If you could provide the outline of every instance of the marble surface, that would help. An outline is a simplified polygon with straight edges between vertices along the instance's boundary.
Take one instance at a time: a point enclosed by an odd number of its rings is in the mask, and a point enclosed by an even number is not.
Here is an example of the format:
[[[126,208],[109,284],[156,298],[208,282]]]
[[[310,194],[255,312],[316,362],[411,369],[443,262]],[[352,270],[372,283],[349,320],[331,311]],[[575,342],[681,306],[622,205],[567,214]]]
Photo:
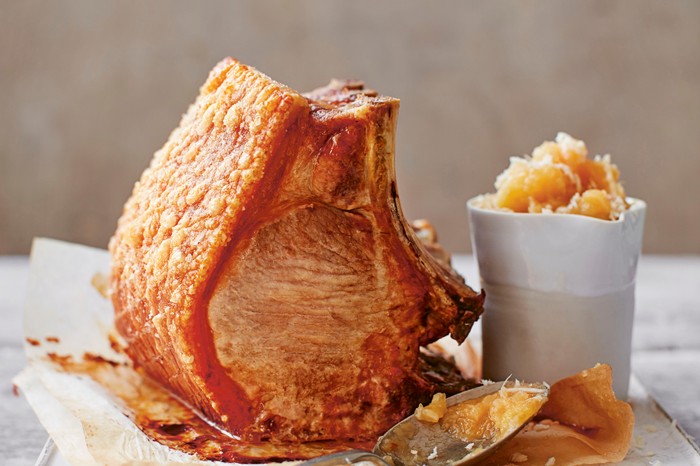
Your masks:
[[[700,438],[700,336],[700,256],[646,256],[640,261],[637,288],[637,306],[633,344],[633,371],[662,406],[692,437]],[[26,257],[1,256],[0,261],[0,318],[3,323],[0,327],[0,465],[21,466],[34,464],[48,436],[24,399],[13,394],[11,378],[26,365],[22,343],[22,307],[27,285],[29,269]],[[466,275],[468,283],[478,283],[478,277],[472,256],[455,256],[455,266]]]

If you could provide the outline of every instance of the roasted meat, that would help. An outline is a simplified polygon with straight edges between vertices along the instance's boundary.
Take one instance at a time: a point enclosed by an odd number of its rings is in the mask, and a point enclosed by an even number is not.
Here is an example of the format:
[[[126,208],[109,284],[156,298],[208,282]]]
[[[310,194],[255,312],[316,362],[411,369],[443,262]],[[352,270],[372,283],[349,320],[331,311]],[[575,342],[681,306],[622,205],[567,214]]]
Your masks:
[[[394,175],[394,137],[399,101],[378,95],[356,82],[336,81],[305,96],[234,60],[225,59],[212,70],[197,99],[134,188],[109,247],[113,259],[112,292],[117,328],[128,344],[128,354],[142,370],[220,427],[248,441],[300,442],[329,439],[374,439],[438,389],[441,377],[429,376],[419,348],[449,333],[461,342],[482,310],[483,295],[475,293],[445,263],[428,253],[401,212]]]

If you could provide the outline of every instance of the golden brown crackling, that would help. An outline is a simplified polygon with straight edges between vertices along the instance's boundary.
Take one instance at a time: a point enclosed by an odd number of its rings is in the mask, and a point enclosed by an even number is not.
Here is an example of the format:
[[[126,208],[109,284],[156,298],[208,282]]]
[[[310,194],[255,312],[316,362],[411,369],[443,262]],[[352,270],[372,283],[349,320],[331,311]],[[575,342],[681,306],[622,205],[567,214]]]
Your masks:
[[[212,70],[197,99],[163,148],[156,153],[150,167],[145,171],[124,208],[124,212],[110,246],[114,264],[113,283],[117,324],[130,345],[155,345],[147,352],[174,358],[181,370],[197,372],[193,348],[186,340],[196,302],[200,298],[235,225],[239,214],[265,173],[266,163],[286,131],[308,104],[299,94],[268,79],[255,70],[230,59],[225,59]],[[179,391],[207,391],[204,383],[192,388],[187,378],[176,377],[169,380]],[[156,358],[151,362],[140,361],[150,371],[168,379],[162,359]],[[259,110],[254,114],[244,111],[251,106]],[[172,341],[162,341],[163,334],[169,336]]]

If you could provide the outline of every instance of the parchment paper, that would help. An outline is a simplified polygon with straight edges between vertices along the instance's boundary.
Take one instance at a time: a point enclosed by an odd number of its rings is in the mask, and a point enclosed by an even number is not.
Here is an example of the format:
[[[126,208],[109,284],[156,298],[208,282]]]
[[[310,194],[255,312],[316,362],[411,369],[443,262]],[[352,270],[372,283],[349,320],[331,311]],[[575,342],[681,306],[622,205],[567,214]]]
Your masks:
[[[77,358],[88,352],[118,361],[126,357],[111,348],[108,335],[113,329],[112,304],[90,283],[96,274],[108,274],[109,258],[106,251],[47,239],[38,239],[34,242],[31,258],[31,278],[25,309],[25,337],[37,341],[39,345],[25,344],[30,364],[15,380],[65,459],[73,465],[145,465],[176,464],[224,465],[229,463],[203,461],[150,440],[122,411],[102,387],[89,378],[62,372],[46,360],[47,353],[70,354]],[[691,444],[633,377],[631,395],[636,421],[633,445],[622,465],[700,465],[700,457]]]
[[[79,359],[86,351],[116,361],[125,358],[110,347],[108,335],[112,328],[113,313],[110,301],[101,295],[91,282],[95,274],[108,274],[109,258],[106,251],[47,239],[35,239],[31,255],[31,278],[25,308],[25,337],[41,343],[37,345],[25,344],[30,365],[15,380],[63,456],[73,465],[134,465],[191,464],[223,465],[228,463],[201,461],[194,457],[171,449],[151,440],[127,418],[101,387],[89,378],[61,372],[45,360],[47,353],[69,354]],[[51,339],[58,338],[59,342],[47,341]]]

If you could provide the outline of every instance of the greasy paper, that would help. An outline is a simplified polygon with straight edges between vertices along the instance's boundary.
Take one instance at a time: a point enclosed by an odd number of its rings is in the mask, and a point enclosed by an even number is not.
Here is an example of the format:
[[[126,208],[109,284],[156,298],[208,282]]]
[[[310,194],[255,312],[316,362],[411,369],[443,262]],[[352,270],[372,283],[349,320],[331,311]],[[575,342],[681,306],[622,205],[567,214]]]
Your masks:
[[[111,303],[91,283],[96,274],[108,274],[109,259],[106,251],[39,238],[33,245],[31,259],[31,277],[25,308],[25,332],[29,366],[15,380],[63,456],[73,465],[95,465],[224,464],[216,462],[206,462],[154,442],[138,429],[103,388],[88,377],[63,372],[47,360],[49,355],[72,356],[74,360],[80,360],[86,352],[118,362],[126,357],[111,348],[108,336],[113,331]]]
[[[29,339],[26,347],[30,365],[14,381],[19,387],[67,461],[76,465],[128,465],[190,464],[223,465],[228,463],[199,460],[193,456],[171,449],[148,438],[124,413],[123,407],[100,385],[90,378],[61,371],[56,365],[49,362],[49,355],[72,355],[78,362],[86,352],[117,362],[125,360],[125,356],[111,348],[109,336],[113,331],[113,313],[111,304],[92,283],[96,274],[107,275],[109,266],[107,251],[45,239],[35,240],[32,253],[30,285],[25,308],[25,336]],[[641,386],[633,379],[632,386],[633,405],[637,421],[631,450],[621,465],[646,465],[657,458],[665,465],[700,465],[700,459],[683,436],[657,407]],[[538,457],[534,453],[531,458],[555,457],[552,439],[557,438],[556,445],[565,446],[569,441],[581,443],[576,437],[564,433],[557,435],[562,427],[550,426],[546,434],[523,433],[516,441],[547,443],[549,450]],[[581,458],[600,458],[598,447],[587,445],[591,448],[575,462],[565,462],[565,454],[556,453],[556,466],[567,464],[586,464]],[[522,453],[528,444],[514,443],[509,447]],[[571,414],[566,403],[548,415],[555,417],[563,406],[566,415]],[[563,394],[565,399],[572,395],[567,393],[578,388],[569,386]],[[579,407],[584,411],[592,406],[585,403]],[[559,398],[554,385],[552,399]],[[572,418],[561,418],[570,423]]]

